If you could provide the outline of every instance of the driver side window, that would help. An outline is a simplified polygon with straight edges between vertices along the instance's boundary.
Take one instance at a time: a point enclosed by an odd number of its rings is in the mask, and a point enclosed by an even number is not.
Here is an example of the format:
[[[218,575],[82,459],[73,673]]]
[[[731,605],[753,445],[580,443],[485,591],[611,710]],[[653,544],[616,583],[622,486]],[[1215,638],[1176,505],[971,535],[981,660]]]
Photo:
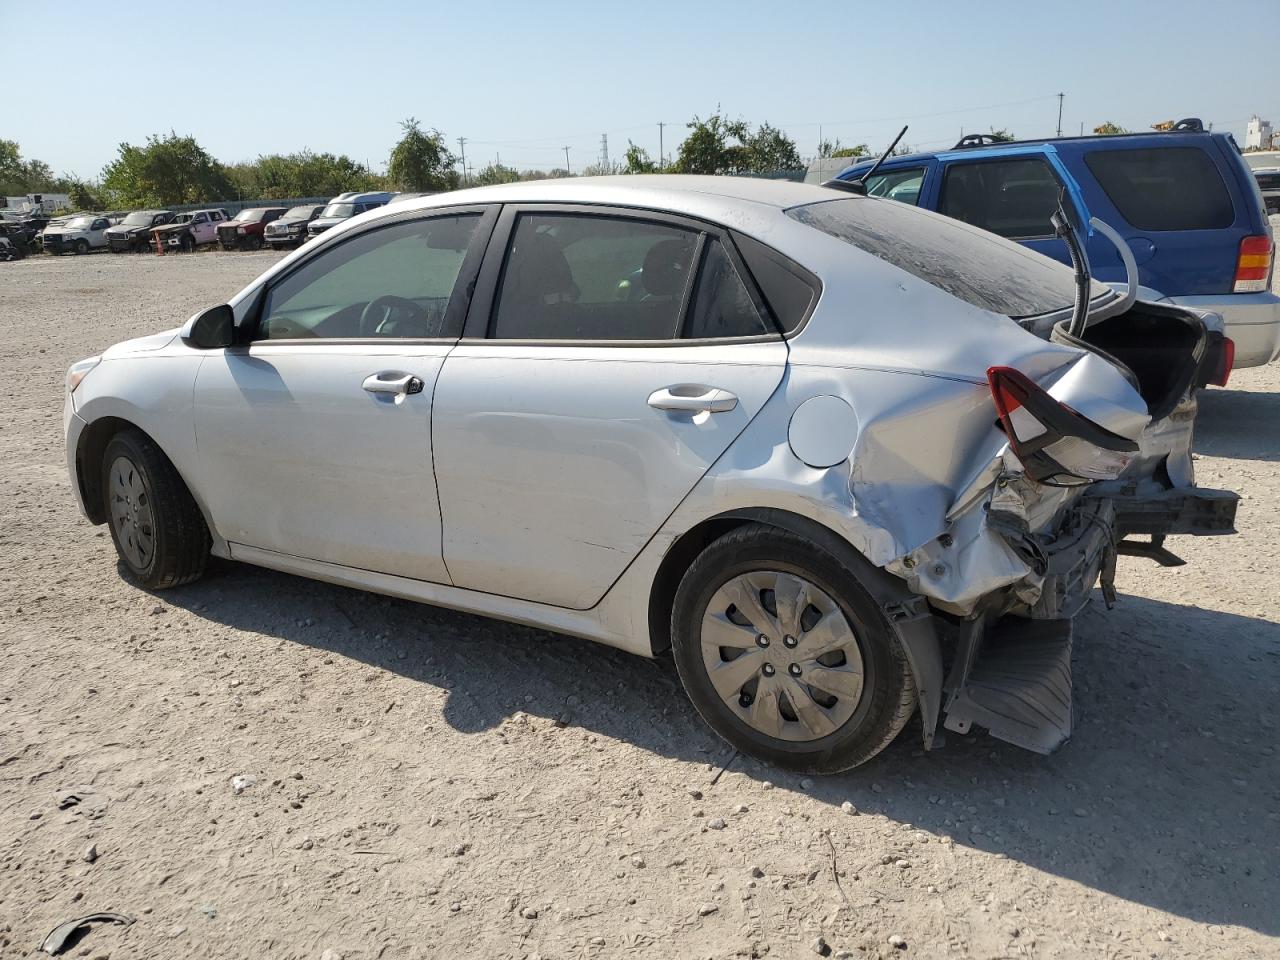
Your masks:
[[[461,330],[445,330],[445,318],[452,293],[480,217],[477,212],[404,222],[365,232],[331,247],[269,287],[256,340],[331,338],[426,338],[457,337]]]

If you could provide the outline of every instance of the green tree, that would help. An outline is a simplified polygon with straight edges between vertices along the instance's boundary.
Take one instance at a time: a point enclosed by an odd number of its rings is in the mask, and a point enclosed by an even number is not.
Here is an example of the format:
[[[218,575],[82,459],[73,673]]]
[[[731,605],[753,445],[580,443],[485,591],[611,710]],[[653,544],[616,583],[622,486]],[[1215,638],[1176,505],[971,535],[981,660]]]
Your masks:
[[[443,134],[436,130],[423,131],[418,120],[411,117],[401,123],[404,134],[391,152],[388,167],[388,180],[393,187],[407,191],[438,191],[457,188],[459,177],[454,167],[458,159],[446,148]]]
[[[870,154],[870,147],[865,143],[849,146],[842,145],[838,137],[834,141],[822,139],[818,145],[818,158],[848,158],[865,156]]]
[[[769,173],[782,170],[795,170],[805,166],[798,153],[795,142],[778,129],[764,122],[757,130],[746,138],[745,143],[749,173]]]
[[[492,163],[480,170],[473,178],[477,185],[487,185],[516,182],[521,179],[521,175],[516,169],[497,163]]]
[[[785,169],[796,169],[803,166],[794,142],[780,130],[765,122],[753,133],[747,121],[726,119],[718,111],[705,121],[695,116],[687,126],[691,132],[681,144],[677,157],[671,166],[672,172],[701,174],[763,174]]]
[[[702,174],[723,175],[743,172],[747,154],[741,142],[749,136],[746,122],[728,120],[721,116],[717,107],[717,112],[705,121],[696,116],[687,124],[690,133],[681,144],[676,159],[671,165],[673,172],[689,174]]]
[[[1106,121],[1094,128],[1094,133],[1098,135],[1114,135],[1131,133],[1132,132],[1111,121]]]
[[[989,136],[993,138],[996,142],[1011,142],[1016,139],[1015,135],[1006,128],[997,129],[991,126]]]
[[[626,174],[645,174],[657,172],[657,164],[650,157],[645,149],[636,145],[629,140],[622,172]]]
[[[123,206],[162,206],[229,199],[235,195],[235,187],[225,167],[203,149],[192,136],[180,136],[172,131],[166,138],[154,135],[141,147],[125,143],[119,145],[117,159],[104,168],[102,182],[113,203]]]
[[[92,192],[92,185],[80,180],[73,180],[68,191],[72,208],[78,210],[100,210],[104,205],[100,198]]]

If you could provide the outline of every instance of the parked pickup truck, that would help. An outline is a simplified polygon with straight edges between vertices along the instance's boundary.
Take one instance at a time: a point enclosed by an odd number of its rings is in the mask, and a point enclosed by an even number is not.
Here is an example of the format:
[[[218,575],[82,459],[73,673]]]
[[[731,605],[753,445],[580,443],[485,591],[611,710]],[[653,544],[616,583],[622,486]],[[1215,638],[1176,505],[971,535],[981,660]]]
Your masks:
[[[317,218],[324,209],[324,205],[301,205],[289,209],[284,215],[267,225],[264,232],[264,241],[274,249],[284,249],[300,245],[307,240],[307,229],[310,222]]]
[[[129,213],[122,221],[106,231],[106,237],[110,251],[116,253],[146,251],[150,245],[150,233],[153,228],[170,223],[173,219],[173,213],[165,210],[143,210]]]
[[[268,224],[278,219],[286,212],[286,208],[247,208],[242,210],[231,220],[219,225],[217,229],[217,235],[220,245],[226,250],[244,249],[257,250],[263,246],[264,230]]]
[[[111,220],[104,214],[84,214],[74,216],[55,226],[52,222],[42,233],[42,246],[45,251],[52,254],[58,254],[70,251],[80,254],[88,253],[93,249],[104,249],[107,245],[106,231],[112,226]]]
[[[218,238],[217,226],[231,219],[224,209],[205,209],[175,218],[172,223],[152,230],[153,243],[156,237],[165,248],[190,252],[198,246],[215,242]]]

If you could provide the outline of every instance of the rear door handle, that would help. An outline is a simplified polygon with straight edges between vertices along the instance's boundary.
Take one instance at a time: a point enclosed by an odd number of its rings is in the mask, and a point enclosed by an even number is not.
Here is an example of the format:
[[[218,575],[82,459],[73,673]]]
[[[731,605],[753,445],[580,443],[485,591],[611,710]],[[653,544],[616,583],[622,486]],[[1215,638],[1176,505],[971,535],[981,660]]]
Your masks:
[[[648,405],[653,408],[662,410],[675,411],[719,413],[732,411],[737,407],[738,399],[735,395],[724,389],[694,385],[674,385],[654,391],[648,398]]]
[[[364,380],[362,386],[364,390],[372,394],[391,395],[409,395],[421,393],[424,387],[423,381],[417,376],[384,371],[377,374],[371,375]]]

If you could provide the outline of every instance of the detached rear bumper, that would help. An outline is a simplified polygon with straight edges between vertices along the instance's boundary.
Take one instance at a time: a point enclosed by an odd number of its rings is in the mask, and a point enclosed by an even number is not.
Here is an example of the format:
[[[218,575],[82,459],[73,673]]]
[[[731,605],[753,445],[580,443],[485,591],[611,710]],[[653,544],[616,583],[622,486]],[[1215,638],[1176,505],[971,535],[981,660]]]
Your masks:
[[[1131,534],[1156,536],[1177,535],[1221,535],[1235,533],[1235,517],[1240,495],[1231,491],[1202,488],[1178,488],[1151,493],[1141,492],[1131,488],[1112,492],[1095,490],[1108,484],[1097,484],[1086,493],[1089,497],[1101,496],[1109,499],[1115,508],[1115,532],[1118,540]]]
[[[1168,302],[1198,310],[1210,311],[1220,314],[1224,319],[1226,335],[1235,343],[1235,367],[1240,368],[1263,365],[1280,357],[1280,296],[1267,293],[1169,297]]]

